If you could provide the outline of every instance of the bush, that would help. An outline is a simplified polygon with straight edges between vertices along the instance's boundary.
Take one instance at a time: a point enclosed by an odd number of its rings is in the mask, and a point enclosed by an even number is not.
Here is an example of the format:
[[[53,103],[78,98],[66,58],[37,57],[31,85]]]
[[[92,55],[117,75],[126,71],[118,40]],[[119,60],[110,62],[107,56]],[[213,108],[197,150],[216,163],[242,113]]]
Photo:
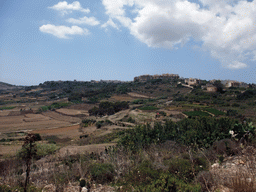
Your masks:
[[[234,103],[233,102],[232,107],[240,107],[240,104],[236,103]]]
[[[89,168],[90,172],[91,175],[93,180],[94,180],[98,183],[103,184],[108,182],[112,182],[114,178],[115,173],[113,165],[108,163],[95,163]]]
[[[106,101],[107,102],[101,102],[98,109],[98,107],[95,107],[89,110],[89,115],[92,116],[90,115],[98,116],[109,115],[113,115],[113,114],[122,110],[130,108],[129,107],[129,106],[128,102],[123,101],[121,102],[116,102],[114,103]]]
[[[237,110],[235,110],[229,109],[231,110],[227,110],[227,114],[225,115],[230,116],[236,116],[238,114]]]
[[[126,120],[128,121],[126,122],[135,123],[135,121],[136,120],[132,119],[132,117],[130,117]]]
[[[168,140],[172,140],[185,145],[197,147],[203,147],[207,148],[211,146],[215,141],[231,137],[228,131],[232,130],[235,123],[234,120],[227,118],[222,118],[218,119],[211,117],[199,117],[201,118],[189,119],[184,119],[176,123],[170,121],[166,121],[164,125],[157,123],[152,128],[148,125],[142,125],[138,126],[134,129],[131,129],[124,131],[124,134],[120,136],[119,144],[130,150],[135,151],[142,148],[147,148],[151,144],[162,143]]]
[[[88,126],[93,124],[97,121],[96,120],[90,119],[86,119],[82,120],[82,126],[84,127],[88,127]]]
[[[98,129],[101,128],[102,124],[103,126],[104,121],[98,121],[96,124],[96,126]]]
[[[35,133],[35,141],[41,141],[42,139],[39,133]]]
[[[206,169],[207,167],[206,161],[204,159],[200,158],[195,159],[194,158],[193,163],[188,159],[175,158],[171,160],[169,164],[169,172],[174,176],[186,182],[192,182],[197,174],[201,171]]]
[[[37,147],[37,157],[40,158],[50,154],[56,153],[55,152],[60,148],[58,147],[54,144],[38,144]]]
[[[35,158],[40,158],[45,156],[49,154],[52,154],[60,148],[58,147],[54,144],[37,144],[36,147],[37,151],[36,152]],[[23,148],[17,152],[17,156],[18,158],[22,158],[22,154],[26,153],[25,152],[24,150],[26,149]]]
[[[156,192],[160,192],[158,191],[165,192],[200,192],[201,190],[201,189],[200,185],[197,185],[189,184],[178,179],[169,174],[165,173],[162,173],[158,179],[154,181],[153,181],[151,185],[149,185],[140,191]]]

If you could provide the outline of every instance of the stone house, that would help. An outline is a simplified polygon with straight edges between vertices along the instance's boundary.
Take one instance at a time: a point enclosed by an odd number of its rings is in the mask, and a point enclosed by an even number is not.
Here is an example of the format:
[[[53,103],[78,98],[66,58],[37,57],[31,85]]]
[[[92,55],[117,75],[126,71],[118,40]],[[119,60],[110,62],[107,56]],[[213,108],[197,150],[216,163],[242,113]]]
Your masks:
[[[207,84],[206,86],[207,92],[217,92],[217,87],[211,84]]]
[[[188,78],[190,79],[185,79],[185,83],[191,86],[197,85],[200,84],[200,79],[192,78]]]

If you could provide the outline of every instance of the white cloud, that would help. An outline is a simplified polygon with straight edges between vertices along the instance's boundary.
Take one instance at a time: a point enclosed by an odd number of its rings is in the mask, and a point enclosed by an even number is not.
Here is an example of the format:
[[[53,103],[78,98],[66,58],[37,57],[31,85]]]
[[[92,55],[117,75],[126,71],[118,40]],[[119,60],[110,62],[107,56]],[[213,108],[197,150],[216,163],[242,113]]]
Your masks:
[[[80,11],[85,13],[89,13],[90,11],[91,10],[82,8],[81,4],[77,1],[72,2],[74,3],[69,4],[66,1],[60,2],[59,3],[51,7],[48,8],[53,9],[59,11],[63,14],[71,13],[73,11]]]
[[[248,67],[247,64],[237,61],[235,61],[227,65],[228,68],[233,69],[240,69]]]
[[[119,29],[119,27],[114,23],[112,19],[109,19],[107,22],[101,25],[102,28],[108,28],[106,27],[110,26],[116,29]]]
[[[249,2],[245,0],[229,0],[225,1],[219,0],[200,0],[205,8],[196,3],[185,0],[160,1],[158,0],[103,0],[102,2],[106,10],[106,14],[110,16],[111,21],[117,21],[122,25],[130,30],[131,34],[150,47],[154,47],[177,48],[191,39],[202,42],[204,48],[210,51],[211,55],[215,58],[219,59],[223,66],[234,69],[239,69],[247,67],[246,62],[251,59],[255,59],[256,39],[256,0]],[[135,12],[136,14],[128,17],[128,12]]]
[[[90,32],[86,29],[83,29],[77,26],[68,27],[66,26],[57,26],[49,24],[39,27],[41,28],[38,29],[42,32],[51,34],[59,38],[65,38],[65,39],[69,38],[70,35],[88,35],[89,33]]]
[[[67,22],[75,24],[85,24],[93,26],[99,25],[101,23],[94,17],[86,17],[85,15],[85,17],[77,19],[73,18],[70,18],[66,20]]]

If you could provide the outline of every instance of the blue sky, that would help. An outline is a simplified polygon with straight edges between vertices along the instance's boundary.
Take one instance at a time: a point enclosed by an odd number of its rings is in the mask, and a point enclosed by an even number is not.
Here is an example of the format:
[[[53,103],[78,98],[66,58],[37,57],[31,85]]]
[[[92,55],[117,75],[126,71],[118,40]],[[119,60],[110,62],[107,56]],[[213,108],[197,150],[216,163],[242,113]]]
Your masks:
[[[242,81],[250,83],[256,83],[256,67],[255,63],[256,57],[256,30],[255,26],[256,16],[256,1],[249,1],[229,0],[225,1],[201,0],[174,0],[170,1],[156,0],[85,0],[81,1],[29,0],[24,1],[2,0],[0,4],[0,81],[18,85],[36,85],[45,81],[58,80],[79,80],[83,81],[98,80],[117,80],[130,81],[136,76],[147,74],[154,74],[171,73],[178,74],[182,77],[193,77],[203,79],[228,79]]]

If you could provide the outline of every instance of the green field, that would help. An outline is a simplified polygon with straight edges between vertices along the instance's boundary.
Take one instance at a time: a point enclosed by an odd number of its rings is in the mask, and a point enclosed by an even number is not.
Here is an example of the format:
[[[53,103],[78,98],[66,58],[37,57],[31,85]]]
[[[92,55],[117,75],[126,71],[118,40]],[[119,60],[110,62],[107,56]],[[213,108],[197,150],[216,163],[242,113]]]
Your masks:
[[[187,112],[182,112],[188,116],[202,116],[200,117],[207,116],[211,116],[209,113],[200,111],[191,111]]]
[[[213,108],[208,108],[204,109],[204,110],[213,114],[217,116],[220,115],[225,115],[226,113]]]
[[[11,106],[9,107],[1,107],[0,110],[4,110],[13,109],[15,108],[15,106]]]
[[[61,103],[52,103],[51,105],[47,106],[42,106],[40,109],[40,111],[47,111],[48,110],[61,108],[70,106],[72,104],[70,103],[65,103],[59,102]]]

